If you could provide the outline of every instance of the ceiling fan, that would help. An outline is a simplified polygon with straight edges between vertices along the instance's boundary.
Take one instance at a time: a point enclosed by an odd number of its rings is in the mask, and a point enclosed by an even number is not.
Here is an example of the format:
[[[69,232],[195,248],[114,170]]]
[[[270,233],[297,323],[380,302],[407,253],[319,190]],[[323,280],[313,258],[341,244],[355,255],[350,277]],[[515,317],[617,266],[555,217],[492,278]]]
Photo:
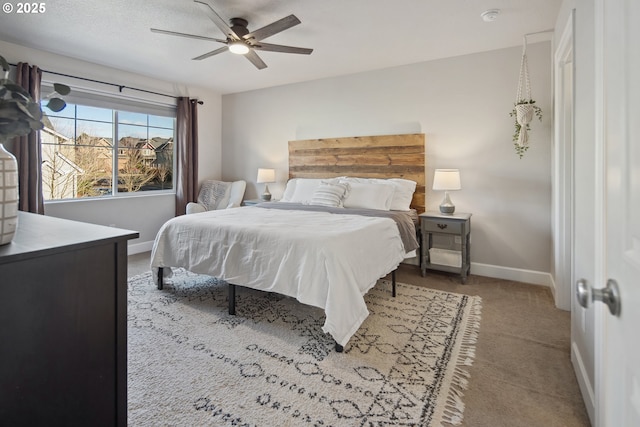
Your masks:
[[[203,10],[214,23],[225,35],[227,39],[220,39],[153,28],[149,29],[155,33],[171,35],[202,40],[213,41],[227,45],[194,58],[192,60],[201,60],[228,51],[245,56],[257,69],[263,69],[267,67],[263,60],[257,55],[256,50],[286,53],[305,54],[311,54],[313,49],[296,47],[265,43],[262,40],[301,23],[299,19],[293,14],[272,23],[254,31],[249,31],[247,27],[248,21],[242,18],[233,18],[229,20],[229,25],[214,9],[209,0],[194,0],[194,2],[206,6]]]

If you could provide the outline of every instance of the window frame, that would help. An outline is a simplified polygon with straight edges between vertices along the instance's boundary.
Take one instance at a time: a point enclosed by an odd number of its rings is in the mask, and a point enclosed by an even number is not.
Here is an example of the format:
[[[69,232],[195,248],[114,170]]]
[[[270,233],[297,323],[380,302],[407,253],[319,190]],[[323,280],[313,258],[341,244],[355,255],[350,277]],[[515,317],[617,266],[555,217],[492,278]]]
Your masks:
[[[147,197],[157,195],[176,195],[176,179],[175,172],[177,164],[176,148],[177,106],[175,102],[170,104],[124,96],[118,96],[114,94],[109,94],[78,88],[71,86],[72,93],[64,97],[68,104],[106,109],[111,110],[112,116],[111,122],[113,143],[111,149],[112,162],[111,181],[111,193],[103,195],[80,197],[44,199],[44,203],[63,203],[94,200],[106,200],[118,198],[137,197]],[[118,184],[120,172],[118,168],[118,161],[119,151],[124,148],[120,145],[119,130],[120,125],[133,125],[129,123],[120,123],[118,115],[122,113],[138,113],[147,115],[147,137],[149,129],[169,129],[158,126],[154,126],[149,123],[149,116],[160,116],[172,119],[173,123],[172,149],[171,153],[172,157],[171,188],[167,189],[147,190],[131,192],[118,191]],[[53,92],[53,85],[42,83],[41,98],[43,99]],[[77,130],[78,116],[76,111],[73,115],[74,126],[74,138],[78,138],[75,134]],[[137,149],[142,152],[143,148]],[[125,150],[130,148],[124,146]]]

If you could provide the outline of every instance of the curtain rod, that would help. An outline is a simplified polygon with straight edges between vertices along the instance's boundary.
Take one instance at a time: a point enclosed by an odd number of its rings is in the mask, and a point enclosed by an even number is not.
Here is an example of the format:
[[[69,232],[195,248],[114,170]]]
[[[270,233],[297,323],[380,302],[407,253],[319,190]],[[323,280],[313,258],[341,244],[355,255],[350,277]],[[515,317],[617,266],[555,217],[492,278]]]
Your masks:
[[[44,72],[55,75],[86,81],[92,82],[105,85],[117,87],[120,93],[122,93],[124,89],[127,89],[165,97],[176,98],[176,96],[166,94],[133,87],[92,79],[62,73],[41,69]],[[205,103],[202,101],[197,99],[195,100],[199,105],[203,105]],[[17,64],[10,63],[11,66],[17,67]]]

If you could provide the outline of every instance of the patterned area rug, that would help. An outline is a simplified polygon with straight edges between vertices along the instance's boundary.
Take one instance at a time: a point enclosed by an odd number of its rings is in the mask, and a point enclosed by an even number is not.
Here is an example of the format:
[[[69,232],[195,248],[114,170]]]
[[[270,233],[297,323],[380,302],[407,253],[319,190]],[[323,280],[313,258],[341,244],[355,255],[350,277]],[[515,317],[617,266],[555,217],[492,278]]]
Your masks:
[[[480,321],[481,299],[398,283],[398,297],[391,298],[389,281],[381,280],[366,296],[370,315],[345,347],[344,353],[335,353],[333,339],[321,331],[325,316],[322,310],[302,304],[291,298],[238,287],[236,316],[227,313],[227,285],[213,278],[177,270],[175,275],[166,281],[164,291],[157,290],[149,273],[129,278],[128,319],[128,420],[130,426],[205,426],[439,426],[443,423],[460,424],[464,408],[461,398],[469,377],[465,367],[472,364]]]

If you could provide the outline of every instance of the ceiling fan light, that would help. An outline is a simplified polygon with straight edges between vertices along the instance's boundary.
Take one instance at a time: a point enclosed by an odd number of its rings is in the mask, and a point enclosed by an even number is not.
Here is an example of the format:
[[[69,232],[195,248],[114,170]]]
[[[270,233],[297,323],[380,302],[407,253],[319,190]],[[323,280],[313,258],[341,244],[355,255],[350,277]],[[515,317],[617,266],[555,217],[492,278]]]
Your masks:
[[[249,49],[247,45],[241,41],[235,41],[230,43],[228,47],[229,51],[230,51],[235,54],[243,55],[249,52]]]

